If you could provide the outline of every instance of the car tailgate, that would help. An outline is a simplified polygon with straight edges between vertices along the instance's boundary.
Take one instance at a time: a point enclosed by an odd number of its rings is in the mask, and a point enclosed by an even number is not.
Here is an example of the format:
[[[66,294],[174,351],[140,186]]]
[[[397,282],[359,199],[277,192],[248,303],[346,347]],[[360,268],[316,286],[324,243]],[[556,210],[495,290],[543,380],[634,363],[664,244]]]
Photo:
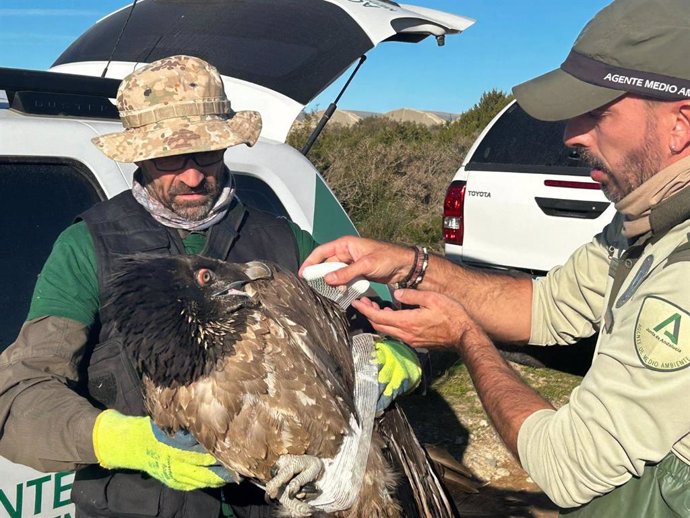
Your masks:
[[[492,171],[468,171],[465,199],[465,234],[463,250],[463,261],[470,263],[489,263],[500,266],[545,271],[557,264],[562,264],[579,244],[587,242],[612,219],[615,209],[603,196],[597,185],[587,178],[579,175],[562,175]]]

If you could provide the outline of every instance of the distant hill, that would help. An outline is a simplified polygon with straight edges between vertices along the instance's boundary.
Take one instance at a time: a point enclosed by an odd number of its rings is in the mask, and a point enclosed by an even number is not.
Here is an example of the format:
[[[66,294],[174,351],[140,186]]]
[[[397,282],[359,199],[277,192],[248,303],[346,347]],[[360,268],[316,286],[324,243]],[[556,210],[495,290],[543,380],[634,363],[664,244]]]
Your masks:
[[[345,110],[337,109],[331,117],[330,124],[336,124],[349,127],[364,119],[374,117],[386,118],[398,122],[412,122],[421,124],[429,127],[454,121],[459,117],[459,114],[419,110],[410,108],[401,108],[383,113],[353,110]],[[324,111],[320,110],[313,113],[317,121],[322,117]],[[297,120],[302,121],[306,120],[306,115],[302,112]]]

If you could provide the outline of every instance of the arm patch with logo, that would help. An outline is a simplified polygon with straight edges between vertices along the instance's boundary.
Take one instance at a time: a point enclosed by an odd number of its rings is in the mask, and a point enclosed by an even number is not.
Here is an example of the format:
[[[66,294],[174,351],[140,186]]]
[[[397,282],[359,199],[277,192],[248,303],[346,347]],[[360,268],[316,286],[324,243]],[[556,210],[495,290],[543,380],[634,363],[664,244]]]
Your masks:
[[[690,365],[690,313],[667,301],[655,296],[648,296],[644,299],[638,315],[634,334],[636,351],[641,362],[650,369],[661,371],[673,371],[682,369]]]

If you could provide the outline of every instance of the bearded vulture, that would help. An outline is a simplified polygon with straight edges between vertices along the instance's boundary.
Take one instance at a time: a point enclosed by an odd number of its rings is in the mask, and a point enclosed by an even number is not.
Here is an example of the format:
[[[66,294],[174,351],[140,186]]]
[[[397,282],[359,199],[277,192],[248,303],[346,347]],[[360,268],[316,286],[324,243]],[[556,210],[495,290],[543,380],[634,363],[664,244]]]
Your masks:
[[[333,459],[358,416],[353,403],[354,369],[346,316],[334,303],[314,291],[301,279],[270,262],[229,263],[196,256],[161,257],[140,256],[123,259],[111,283],[107,304],[112,304],[116,329],[122,334],[125,351],[141,379],[147,412],[160,428],[170,433],[186,429],[225,466],[262,486],[272,479],[283,459]],[[375,423],[358,494],[349,509],[327,512],[298,505],[285,506],[282,513],[291,516],[333,516],[345,518],[454,517],[457,512],[401,410],[394,405]],[[300,499],[309,494],[308,483],[302,492],[291,491],[286,499]]]

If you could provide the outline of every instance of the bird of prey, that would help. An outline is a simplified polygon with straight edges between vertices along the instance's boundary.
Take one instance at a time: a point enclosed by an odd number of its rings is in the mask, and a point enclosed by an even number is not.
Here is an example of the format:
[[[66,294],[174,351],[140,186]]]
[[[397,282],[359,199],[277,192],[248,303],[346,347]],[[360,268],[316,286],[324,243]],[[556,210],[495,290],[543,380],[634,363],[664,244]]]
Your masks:
[[[353,402],[354,369],[346,317],[334,303],[312,290],[303,280],[269,262],[229,263],[197,256],[138,256],[125,259],[111,281],[107,304],[113,305],[116,329],[122,334],[124,349],[141,378],[147,411],[158,426],[170,433],[185,428],[227,468],[264,485],[279,471],[297,466],[297,481],[305,490],[294,491],[280,500],[287,516],[333,516],[345,518],[452,517],[457,513],[401,410],[394,406],[375,424],[359,494],[349,509],[326,514],[305,506],[301,498],[321,472],[323,459],[332,459],[351,430],[351,418],[358,419]],[[269,495],[277,496],[273,486]]]

